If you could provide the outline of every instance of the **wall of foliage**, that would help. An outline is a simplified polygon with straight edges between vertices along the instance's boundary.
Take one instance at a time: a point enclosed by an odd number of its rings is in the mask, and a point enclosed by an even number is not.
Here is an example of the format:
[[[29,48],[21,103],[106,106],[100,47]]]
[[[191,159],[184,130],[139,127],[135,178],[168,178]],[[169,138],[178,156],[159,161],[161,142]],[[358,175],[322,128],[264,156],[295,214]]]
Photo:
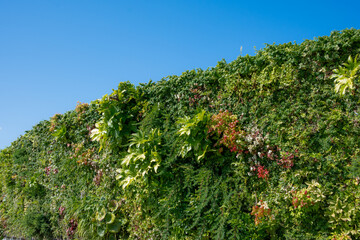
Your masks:
[[[135,86],[128,82],[120,83],[117,90],[89,104],[79,103],[74,111],[55,115],[50,120],[41,122],[0,152],[0,235],[30,237],[41,239],[65,238],[70,239],[325,239],[360,239],[360,116],[360,99],[359,82],[355,80],[348,94],[340,95],[334,91],[333,71],[352,56],[360,53],[360,30],[348,29],[297,44],[268,45],[254,56],[242,56],[230,63],[221,60],[216,67],[205,70],[198,69],[185,72],[179,76],[169,76],[156,83],[152,82]]]

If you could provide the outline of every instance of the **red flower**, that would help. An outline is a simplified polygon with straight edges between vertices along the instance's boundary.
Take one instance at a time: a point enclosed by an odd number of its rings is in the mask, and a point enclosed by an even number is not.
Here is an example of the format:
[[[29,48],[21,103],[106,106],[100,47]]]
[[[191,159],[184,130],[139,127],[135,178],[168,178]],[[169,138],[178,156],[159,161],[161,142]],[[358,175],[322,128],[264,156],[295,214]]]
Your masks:
[[[258,177],[259,178],[261,178],[268,179],[269,173],[269,171],[265,168],[263,168],[265,167],[260,165],[257,167]]]

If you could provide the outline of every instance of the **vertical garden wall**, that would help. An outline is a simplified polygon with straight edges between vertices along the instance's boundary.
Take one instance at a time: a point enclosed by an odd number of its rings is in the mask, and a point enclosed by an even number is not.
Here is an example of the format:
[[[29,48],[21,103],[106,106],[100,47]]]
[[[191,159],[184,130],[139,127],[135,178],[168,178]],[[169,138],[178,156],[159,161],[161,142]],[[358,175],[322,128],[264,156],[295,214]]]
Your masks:
[[[353,81],[353,88],[342,96],[334,91],[333,71],[350,57],[360,53],[360,30],[351,29],[333,32],[329,35],[297,44],[268,45],[253,56],[242,56],[230,63],[221,60],[216,67],[205,70],[198,69],[185,72],[179,76],[170,76],[159,81],[135,86],[128,82],[120,83],[117,90],[89,104],[79,103],[74,111],[55,115],[50,120],[41,122],[0,152],[0,234],[41,239],[65,238],[74,239],[354,239],[360,238],[360,116],[359,81]]]

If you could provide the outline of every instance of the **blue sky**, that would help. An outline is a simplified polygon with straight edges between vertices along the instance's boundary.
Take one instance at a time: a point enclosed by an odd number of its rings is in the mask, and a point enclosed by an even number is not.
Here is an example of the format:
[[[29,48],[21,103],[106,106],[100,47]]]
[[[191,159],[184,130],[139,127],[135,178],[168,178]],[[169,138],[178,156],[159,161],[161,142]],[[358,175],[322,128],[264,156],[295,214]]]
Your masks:
[[[360,28],[360,20],[359,15],[360,1],[215,1],[170,1],[153,1],[69,0],[0,0],[0,149],[4,148],[38,122],[49,118],[56,113],[62,113],[75,108],[77,101],[89,102],[111,91],[119,82],[128,80],[135,84],[158,80],[169,75],[178,75],[189,69],[214,67],[219,60],[224,59],[228,62],[238,58],[242,46],[242,55],[254,53],[254,47],[260,49],[264,47],[264,43],[277,44],[294,41],[300,44],[303,40],[325,35],[329,35],[331,31],[349,28]]]

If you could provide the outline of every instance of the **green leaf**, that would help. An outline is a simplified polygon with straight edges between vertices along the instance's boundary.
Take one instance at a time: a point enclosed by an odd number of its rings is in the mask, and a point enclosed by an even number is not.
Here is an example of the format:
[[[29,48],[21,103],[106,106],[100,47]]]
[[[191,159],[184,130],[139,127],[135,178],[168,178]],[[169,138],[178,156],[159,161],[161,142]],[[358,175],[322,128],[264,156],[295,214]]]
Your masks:
[[[145,152],[141,154],[139,154],[134,158],[134,162],[137,162],[138,160],[142,160],[146,159],[146,154],[145,156],[146,152]]]
[[[105,217],[105,220],[106,224],[110,224],[113,223],[116,217],[115,218],[115,214],[111,213],[108,212]]]
[[[111,200],[108,205],[108,209],[112,212],[114,212],[118,209],[119,205],[117,201],[115,200]]]
[[[97,232],[98,236],[103,237],[105,236],[106,228],[106,226],[104,225],[99,225],[97,228]]]
[[[108,238],[108,240],[116,240],[116,235],[114,234],[110,234]]]
[[[108,225],[108,228],[109,232],[113,233],[117,233],[119,232],[122,225],[123,224],[121,220],[119,219],[116,220],[111,224]]]
[[[187,145],[183,145],[180,151],[180,154],[184,159],[186,155],[190,150],[191,152],[192,146],[189,144],[185,144]]]
[[[106,215],[106,211],[105,208],[102,208],[101,211],[96,213],[96,219],[101,222],[102,221],[104,220]]]
[[[205,149],[202,154],[197,157],[198,162],[199,161],[203,158],[204,158],[208,148],[208,144],[205,148]]]

